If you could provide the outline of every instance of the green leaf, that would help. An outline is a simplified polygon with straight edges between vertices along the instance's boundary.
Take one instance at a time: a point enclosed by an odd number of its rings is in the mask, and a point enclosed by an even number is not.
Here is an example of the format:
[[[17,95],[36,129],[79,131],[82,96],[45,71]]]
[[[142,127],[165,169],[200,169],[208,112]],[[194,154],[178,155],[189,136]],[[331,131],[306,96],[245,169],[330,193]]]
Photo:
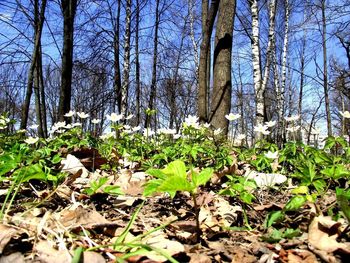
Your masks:
[[[274,228],[271,232],[267,234],[262,236],[262,240],[267,242],[272,243],[278,242],[283,238],[283,234],[281,230],[278,230]]]
[[[148,169],[146,172],[146,174],[153,176],[160,179],[165,179],[166,177],[166,176],[161,170],[157,169]]]
[[[296,195],[291,198],[285,206],[283,210],[286,211],[297,211],[306,201],[307,200],[305,196],[301,195]]]
[[[144,186],[144,188],[143,195],[146,196],[150,196],[156,192],[157,192],[158,187],[161,185],[162,181],[162,180],[158,179],[160,180],[151,180],[147,182]]]
[[[35,180],[45,181],[47,180],[46,175],[42,170],[42,167],[38,164],[34,164],[29,166],[23,167],[19,169],[14,172],[13,176],[18,178],[21,182],[26,182],[30,180],[37,179]]]
[[[201,185],[205,185],[210,179],[211,178],[213,173],[213,169],[209,168],[207,168],[203,170],[198,174],[194,172],[192,172],[192,179],[195,186],[197,187]]]
[[[78,248],[74,250],[74,253],[71,263],[77,263],[81,262],[81,258],[83,255],[84,249],[82,247],[78,247]]]
[[[292,194],[308,194],[309,190],[307,186],[300,186],[296,188],[291,191]]]
[[[314,180],[313,185],[315,188],[319,193],[323,192],[326,186],[326,182],[322,179],[320,179],[315,181]]]
[[[255,199],[254,195],[246,191],[244,191],[240,193],[240,197],[242,201],[248,204],[251,204],[254,199]]]
[[[160,170],[166,175],[171,176],[176,176],[186,178],[187,176],[186,171],[186,167],[184,162],[180,160],[175,160],[167,165],[164,169]]]
[[[344,190],[346,189],[336,188],[336,191],[337,201],[341,209],[348,221],[349,223],[350,221],[350,189]]]
[[[62,158],[57,154],[55,155],[54,156],[51,161],[53,164],[57,164],[61,162]]]
[[[283,210],[278,210],[280,211],[273,211],[268,214],[267,219],[265,224],[265,228],[268,228],[274,224],[274,223],[282,221],[284,219],[285,215]]]
[[[181,176],[171,176],[167,178],[166,178],[158,188],[157,190],[161,192],[167,192],[170,194],[171,192],[182,191],[186,191],[191,192],[197,187],[195,187],[185,178]]]
[[[287,228],[284,232],[283,235],[284,238],[286,238],[290,239],[301,235],[301,231],[298,229]]]
[[[121,187],[113,185],[110,185],[106,186],[103,190],[105,193],[113,195],[122,195],[124,194],[120,188]]]

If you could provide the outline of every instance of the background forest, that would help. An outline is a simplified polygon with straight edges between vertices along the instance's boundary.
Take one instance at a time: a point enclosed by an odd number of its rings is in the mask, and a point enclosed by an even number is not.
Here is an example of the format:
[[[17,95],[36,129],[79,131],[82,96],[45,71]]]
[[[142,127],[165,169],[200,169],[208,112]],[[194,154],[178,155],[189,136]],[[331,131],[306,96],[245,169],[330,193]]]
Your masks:
[[[220,1],[214,0],[73,0],[1,0],[0,8],[0,113],[7,112],[10,119],[21,120],[6,129],[24,129],[34,124],[39,124],[38,132],[41,137],[47,137],[53,124],[64,119],[64,114],[71,110],[90,114],[91,118],[86,121],[84,129],[91,130],[93,118],[101,119],[97,132],[101,133],[109,127],[104,117],[112,112],[135,115],[127,124],[155,129],[167,127],[179,131],[181,124],[188,115],[197,115],[202,122],[209,122],[213,127],[236,137],[244,133],[249,145],[257,139],[254,127],[270,121],[278,121],[270,136],[273,141],[280,142],[291,136],[288,131],[298,131],[297,138],[310,142],[327,135],[348,135],[350,126],[341,113],[349,109],[350,37],[350,2],[346,0],[331,1],[267,0]],[[240,114],[242,118],[230,124],[224,116],[230,112]],[[292,116],[297,116],[292,127],[284,119]]]

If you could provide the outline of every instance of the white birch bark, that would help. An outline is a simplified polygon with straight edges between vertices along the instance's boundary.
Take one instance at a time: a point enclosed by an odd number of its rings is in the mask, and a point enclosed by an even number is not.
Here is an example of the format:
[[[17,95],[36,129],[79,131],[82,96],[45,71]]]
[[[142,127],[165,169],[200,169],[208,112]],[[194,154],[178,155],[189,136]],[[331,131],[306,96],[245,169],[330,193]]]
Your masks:
[[[196,78],[198,83],[199,74],[198,69],[199,71],[199,61],[198,46],[197,42],[195,38],[194,25],[195,21],[194,20],[194,5],[193,0],[188,0],[188,9],[189,17],[190,33],[190,37],[193,47],[193,53],[195,66],[196,72]]]
[[[129,77],[130,67],[130,41],[131,13],[131,0],[127,0],[126,7],[125,37],[124,40],[124,57],[123,72],[122,93],[121,113],[127,114],[128,102]]]

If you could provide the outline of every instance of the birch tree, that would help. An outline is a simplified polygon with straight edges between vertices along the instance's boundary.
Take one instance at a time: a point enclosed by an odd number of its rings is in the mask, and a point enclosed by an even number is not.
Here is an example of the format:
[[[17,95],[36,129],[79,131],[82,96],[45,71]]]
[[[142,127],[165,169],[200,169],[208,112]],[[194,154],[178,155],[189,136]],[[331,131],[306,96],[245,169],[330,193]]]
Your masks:
[[[129,82],[130,62],[130,39],[131,31],[130,32],[131,25],[131,0],[127,0],[126,5],[126,20],[125,24],[124,45],[124,58],[123,73],[122,94],[121,113],[127,114],[128,104],[128,98]]]

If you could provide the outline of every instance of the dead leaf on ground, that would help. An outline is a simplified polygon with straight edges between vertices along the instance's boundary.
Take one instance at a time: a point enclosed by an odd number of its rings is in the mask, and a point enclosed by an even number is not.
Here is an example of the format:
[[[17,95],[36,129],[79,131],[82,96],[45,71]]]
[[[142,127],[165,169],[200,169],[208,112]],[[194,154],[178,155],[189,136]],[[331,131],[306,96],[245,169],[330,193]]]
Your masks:
[[[66,172],[74,175],[75,174],[82,170],[82,172],[81,177],[85,178],[87,177],[89,172],[88,171],[80,161],[79,159],[74,156],[75,155],[68,154],[66,158],[67,159],[62,160],[61,162],[63,166],[62,168],[62,172]]]
[[[92,251],[85,251],[83,254],[83,263],[105,263],[106,261],[102,255],[96,252]]]
[[[189,262],[190,263],[211,263],[212,261],[210,257],[206,255],[203,254],[191,253],[187,255],[191,258]]]
[[[71,261],[71,257],[68,252],[69,251],[60,251],[54,248],[54,244],[48,241],[40,241],[34,245],[34,250],[36,253],[37,257],[40,261],[42,263],[70,263]]]
[[[16,228],[11,226],[0,224],[0,254],[1,254],[8,243],[11,239],[13,237],[17,235],[20,231]]]
[[[167,236],[164,232],[160,231],[158,231],[153,233],[152,232],[152,236],[150,236],[145,239],[144,240],[146,244],[152,247],[166,251],[169,255],[173,256],[180,253],[185,251],[185,249],[184,245],[177,241],[171,240],[169,240]],[[167,259],[154,251],[149,252],[145,255],[150,259],[159,262],[163,262],[167,261]]]
[[[345,253],[350,254],[350,242],[345,242],[341,243],[337,241],[339,234],[339,227],[342,225],[338,222],[334,221],[329,217],[322,216],[318,216],[313,219],[309,227],[308,236],[308,240],[310,245],[319,250],[324,251],[328,253],[331,253],[337,250],[341,250]]]
[[[19,252],[16,252],[9,255],[4,256],[0,256],[0,263],[25,263],[25,259],[23,255]]]

